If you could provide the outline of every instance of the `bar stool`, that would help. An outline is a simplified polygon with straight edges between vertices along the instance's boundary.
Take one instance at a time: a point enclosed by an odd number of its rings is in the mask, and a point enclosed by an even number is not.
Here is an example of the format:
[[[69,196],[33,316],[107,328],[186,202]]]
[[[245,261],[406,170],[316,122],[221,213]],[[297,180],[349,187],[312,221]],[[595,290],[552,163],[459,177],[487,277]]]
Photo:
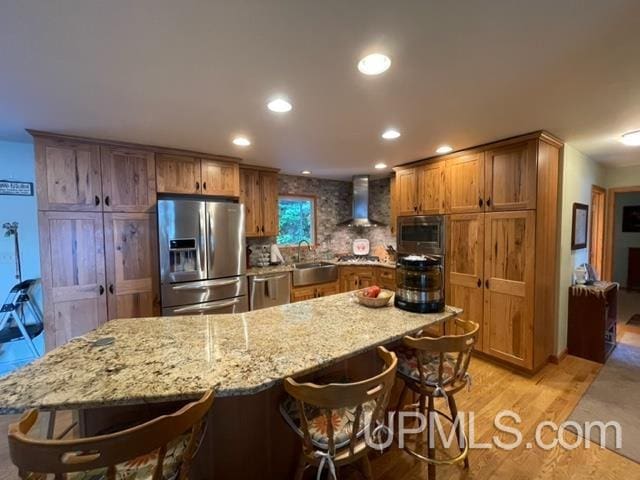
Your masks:
[[[398,377],[405,381],[396,409],[399,413],[402,407],[405,395],[408,389],[418,396],[419,401],[411,407],[417,407],[419,412],[425,412],[425,403],[428,425],[432,425],[431,420],[436,414],[448,420],[455,426],[457,421],[456,437],[461,454],[453,458],[435,459],[435,446],[429,440],[426,456],[405,445],[405,451],[428,464],[428,479],[435,480],[435,465],[450,465],[463,461],[465,468],[469,468],[468,455],[468,444],[455,401],[455,394],[466,387],[470,387],[471,379],[468,369],[472,351],[479,326],[476,322],[455,319],[454,327],[461,334],[436,337],[424,336],[417,338],[407,336],[403,340],[403,347],[395,351],[398,357]],[[442,398],[447,401],[451,415],[447,415],[443,412],[435,408],[435,398]]]
[[[192,461],[196,453],[204,433],[206,416],[213,403],[214,395],[210,389],[197,401],[188,404],[173,414],[161,416],[138,426],[107,435],[66,440],[47,440],[27,436],[38,417],[38,410],[30,410],[19,421],[9,426],[9,447],[11,460],[18,467],[20,478],[24,480],[46,480],[50,474],[56,480],[110,480],[123,479],[148,480],[187,479]]]
[[[318,467],[317,479],[321,477],[323,468],[328,467],[331,477],[337,478],[336,469],[343,465],[359,462],[362,472],[367,479],[372,479],[371,467],[367,455],[370,449],[365,440],[365,430],[375,438],[382,425],[395,379],[397,363],[396,355],[379,346],[377,352],[384,365],[382,372],[374,377],[354,383],[333,383],[325,385],[318,385],[311,383],[300,384],[289,378],[285,379],[284,388],[290,396],[280,405],[280,410],[285,420],[302,439],[302,451],[294,479],[301,480],[307,467],[312,465]]]

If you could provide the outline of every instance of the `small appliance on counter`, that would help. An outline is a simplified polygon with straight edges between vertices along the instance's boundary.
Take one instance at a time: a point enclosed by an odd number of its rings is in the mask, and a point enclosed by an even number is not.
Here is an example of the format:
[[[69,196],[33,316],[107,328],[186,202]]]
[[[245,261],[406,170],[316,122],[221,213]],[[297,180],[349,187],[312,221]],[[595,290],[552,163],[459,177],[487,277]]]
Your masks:
[[[444,311],[444,268],[441,256],[418,255],[408,255],[397,260],[396,279],[397,285],[394,306],[404,310],[420,313],[434,313]]]

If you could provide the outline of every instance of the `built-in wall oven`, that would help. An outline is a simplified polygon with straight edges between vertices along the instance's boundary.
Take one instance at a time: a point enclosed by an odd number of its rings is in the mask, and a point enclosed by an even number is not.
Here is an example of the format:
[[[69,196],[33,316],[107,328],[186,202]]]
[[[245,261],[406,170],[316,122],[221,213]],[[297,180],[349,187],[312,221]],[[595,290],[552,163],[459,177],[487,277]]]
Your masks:
[[[229,202],[214,202],[185,199],[159,199],[157,207],[159,235],[159,251],[162,311],[163,315],[176,315],[248,312],[248,294],[245,255],[245,214],[243,205]]]

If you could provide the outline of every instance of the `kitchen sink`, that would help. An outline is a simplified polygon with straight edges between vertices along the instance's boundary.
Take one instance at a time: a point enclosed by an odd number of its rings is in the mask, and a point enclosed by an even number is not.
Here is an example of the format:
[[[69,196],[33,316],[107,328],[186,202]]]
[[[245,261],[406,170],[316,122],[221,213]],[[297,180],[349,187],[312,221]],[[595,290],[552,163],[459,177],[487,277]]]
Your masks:
[[[338,267],[333,264],[325,262],[311,262],[307,263],[298,263],[293,265],[293,286],[303,286],[336,281],[338,277]]]

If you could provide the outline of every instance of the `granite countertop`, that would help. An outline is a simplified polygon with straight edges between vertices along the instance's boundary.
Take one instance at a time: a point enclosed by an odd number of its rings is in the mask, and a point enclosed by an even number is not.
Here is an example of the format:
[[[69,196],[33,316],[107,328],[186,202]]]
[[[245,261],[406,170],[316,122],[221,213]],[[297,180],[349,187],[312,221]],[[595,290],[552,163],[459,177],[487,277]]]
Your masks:
[[[449,307],[442,314],[414,314],[389,306],[378,309],[370,309],[355,303],[350,292],[241,314],[123,319],[114,320],[83,336],[74,339],[21,369],[0,379],[0,413],[18,412],[32,407],[60,409],[127,405],[195,398],[208,388],[214,387],[218,396],[248,395],[267,389],[286,377],[310,373],[380,345],[395,341],[428,325],[459,315],[461,310]],[[113,344],[97,347],[93,342],[105,337],[113,337]]]
[[[292,271],[294,268],[292,264],[284,264],[282,265],[272,265],[264,267],[251,267],[246,271],[247,276],[262,275],[272,274]],[[324,262],[346,267],[371,266],[387,268],[392,269],[396,269],[396,264],[387,262],[364,261],[352,262],[342,262],[335,259],[330,260],[317,260]],[[311,263],[313,260],[309,260]]]

